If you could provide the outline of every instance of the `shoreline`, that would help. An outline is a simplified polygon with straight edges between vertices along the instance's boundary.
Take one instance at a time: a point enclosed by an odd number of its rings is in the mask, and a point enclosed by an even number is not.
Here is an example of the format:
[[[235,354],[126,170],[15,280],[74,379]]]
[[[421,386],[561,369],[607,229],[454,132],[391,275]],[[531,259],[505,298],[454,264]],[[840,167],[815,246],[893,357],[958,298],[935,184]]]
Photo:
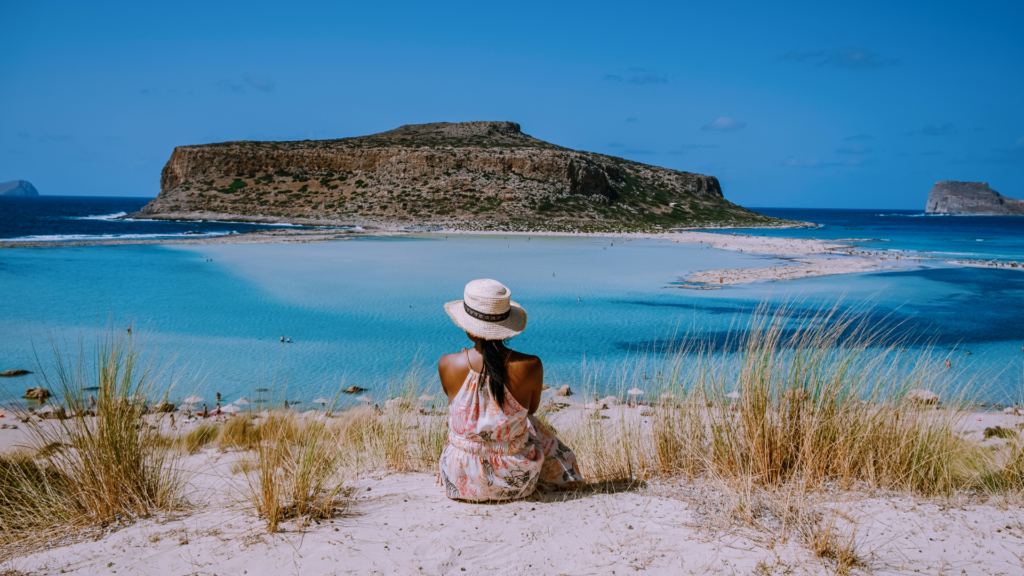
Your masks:
[[[625,240],[656,240],[702,245],[716,249],[774,257],[783,263],[769,266],[700,270],[681,278],[681,288],[705,290],[764,281],[781,281],[843,274],[881,272],[908,269],[908,264],[923,265],[927,262],[939,262],[940,258],[921,256],[910,257],[855,249],[854,244],[842,243],[853,239],[830,241],[813,239],[735,234],[727,235],[698,229],[656,232],[483,231],[454,228],[445,230],[411,229],[395,226],[356,229],[327,228],[303,229],[279,228],[210,236],[140,239],[108,239],[56,241],[0,241],[0,248],[40,248],[80,246],[155,245],[204,245],[302,243],[347,240],[360,236],[395,236],[420,235],[429,237],[459,235],[566,237],[605,238]],[[978,261],[953,261],[944,258],[943,265],[1024,270],[1007,263],[995,264]],[[236,221],[268,224],[285,223],[279,218],[252,218]],[[297,224],[313,226],[342,226],[342,222],[302,222]],[[156,220],[180,220],[169,216]]]

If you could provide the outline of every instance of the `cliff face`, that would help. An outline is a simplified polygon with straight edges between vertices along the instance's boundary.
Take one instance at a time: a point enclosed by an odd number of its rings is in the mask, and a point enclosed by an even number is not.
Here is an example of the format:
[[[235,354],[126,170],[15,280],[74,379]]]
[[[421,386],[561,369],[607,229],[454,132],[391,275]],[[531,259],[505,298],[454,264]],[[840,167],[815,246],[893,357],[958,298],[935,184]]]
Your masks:
[[[411,125],[375,135],[337,140],[290,142],[233,142],[176,148],[161,174],[161,193],[139,213],[148,217],[201,218],[213,216],[258,219],[325,220],[367,225],[407,225],[412,224],[505,229],[625,229],[725,223],[758,225],[777,221],[725,201],[717,178],[641,164],[619,158],[563,148],[522,134],[518,124],[507,122]]]
[[[933,214],[968,215],[1024,215],[1024,201],[1003,196],[989,187],[988,183],[978,182],[940,181],[930,191],[926,207],[926,213]]]
[[[22,180],[16,180],[4,183],[0,183],[0,196],[39,196],[38,192],[30,182]]]

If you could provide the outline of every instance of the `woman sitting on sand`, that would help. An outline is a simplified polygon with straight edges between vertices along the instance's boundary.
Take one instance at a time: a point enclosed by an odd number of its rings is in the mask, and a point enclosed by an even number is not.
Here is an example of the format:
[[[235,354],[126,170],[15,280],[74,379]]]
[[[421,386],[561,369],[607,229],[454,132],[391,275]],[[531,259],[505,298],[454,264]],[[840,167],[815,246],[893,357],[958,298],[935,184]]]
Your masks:
[[[445,311],[475,344],[472,349],[442,356],[439,362],[440,381],[449,399],[449,441],[440,458],[440,472],[448,498],[470,501],[506,500],[527,497],[538,488],[545,490],[575,487],[583,482],[573,452],[533,416],[539,405],[543,381],[543,367],[539,358],[509,350],[503,342],[522,332],[526,325],[526,313],[520,305],[511,301],[509,289],[496,280],[480,279],[465,285],[464,299],[445,304]]]

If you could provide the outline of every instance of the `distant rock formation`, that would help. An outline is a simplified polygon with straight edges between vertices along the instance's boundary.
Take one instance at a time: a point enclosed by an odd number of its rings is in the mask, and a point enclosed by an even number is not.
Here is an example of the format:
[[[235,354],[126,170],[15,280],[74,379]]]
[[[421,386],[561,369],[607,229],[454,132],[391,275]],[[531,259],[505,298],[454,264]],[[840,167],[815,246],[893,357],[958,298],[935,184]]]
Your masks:
[[[1024,215],[1024,201],[1003,196],[989,187],[988,183],[978,182],[940,181],[930,190],[925,212],[929,214],[972,215]]]
[[[38,192],[30,182],[22,180],[15,180],[4,183],[0,183],[0,196],[39,196]]]
[[[785,223],[753,212],[726,200],[716,177],[651,166],[612,156],[568,149],[531,137],[514,122],[469,122],[410,125],[379,134],[334,140],[290,142],[230,142],[176,148],[162,171],[160,195],[141,210],[140,216],[161,219],[226,219],[260,221],[329,222],[386,227],[431,225],[462,229],[547,230],[640,230],[704,225],[769,226]]]

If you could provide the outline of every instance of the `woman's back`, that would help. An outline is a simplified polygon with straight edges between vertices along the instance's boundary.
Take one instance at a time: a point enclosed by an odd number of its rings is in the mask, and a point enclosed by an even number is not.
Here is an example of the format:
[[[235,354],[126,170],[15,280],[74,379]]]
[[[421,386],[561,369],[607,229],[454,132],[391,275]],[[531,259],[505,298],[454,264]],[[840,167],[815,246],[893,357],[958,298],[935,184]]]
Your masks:
[[[511,297],[509,289],[495,280],[483,279],[467,283],[463,300],[445,303],[445,311],[475,344],[473,349],[443,356],[438,363],[439,377],[449,401],[449,442],[442,452],[439,464],[441,477],[449,498],[472,501],[503,500],[526,497],[538,487],[553,489],[578,485],[583,479],[577,470],[573,453],[532,416],[539,406],[543,381],[543,366],[537,357],[513,352],[503,342],[522,331],[526,324],[526,313]]]
[[[512,397],[532,415],[539,405],[543,381],[543,365],[538,357],[511,351],[506,364],[507,374],[505,387]],[[450,402],[454,400],[472,372],[477,378],[483,370],[483,356],[476,348],[442,356],[438,368],[442,386]]]

